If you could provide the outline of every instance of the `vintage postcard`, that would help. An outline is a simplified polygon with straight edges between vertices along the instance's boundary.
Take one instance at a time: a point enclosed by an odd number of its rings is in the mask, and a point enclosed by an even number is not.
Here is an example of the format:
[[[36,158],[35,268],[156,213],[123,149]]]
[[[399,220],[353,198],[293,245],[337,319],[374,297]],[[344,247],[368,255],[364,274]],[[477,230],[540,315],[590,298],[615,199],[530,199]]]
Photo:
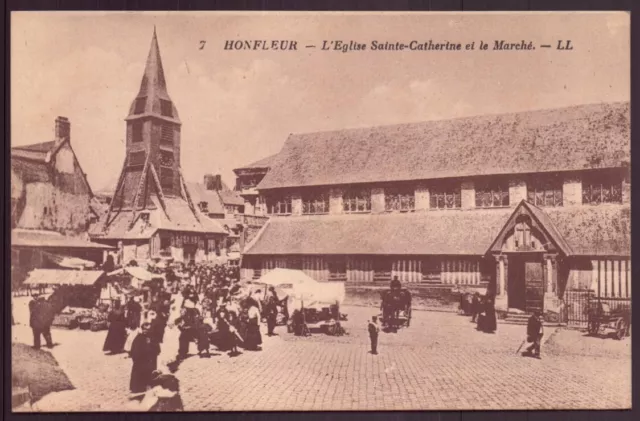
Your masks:
[[[628,13],[185,13],[24,12],[11,15],[11,132],[12,406],[14,412],[145,411],[630,409],[631,405],[630,110],[630,18]]]

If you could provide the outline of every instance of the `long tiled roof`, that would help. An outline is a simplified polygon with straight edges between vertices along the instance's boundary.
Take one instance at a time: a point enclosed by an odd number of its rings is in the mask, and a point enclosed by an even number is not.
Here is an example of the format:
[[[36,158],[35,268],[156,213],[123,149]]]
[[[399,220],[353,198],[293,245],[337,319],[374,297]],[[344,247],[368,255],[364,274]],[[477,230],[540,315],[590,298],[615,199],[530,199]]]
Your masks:
[[[484,255],[515,209],[489,209],[462,211],[426,211],[407,214],[387,215],[345,215],[310,217],[271,218],[244,253],[248,255],[323,254],[399,255]],[[602,205],[559,208],[544,211],[557,231],[568,242],[572,255],[630,255],[630,222],[629,207],[621,205]]]
[[[576,106],[555,109],[388,126],[292,135],[288,138],[282,150],[271,162],[271,169],[259,185],[259,189],[425,179],[500,174],[528,173],[584,169],[594,167],[619,167],[623,161],[630,161],[630,114],[628,102]]]

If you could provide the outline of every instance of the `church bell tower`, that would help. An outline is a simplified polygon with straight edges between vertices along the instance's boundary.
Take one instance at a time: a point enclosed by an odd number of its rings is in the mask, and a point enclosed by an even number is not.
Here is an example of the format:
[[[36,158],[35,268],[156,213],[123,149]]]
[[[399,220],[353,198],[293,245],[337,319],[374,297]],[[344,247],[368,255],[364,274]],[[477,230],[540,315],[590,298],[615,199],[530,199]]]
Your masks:
[[[126,121],[126,154],[125,161],[107,217],[105,229],[111,224],[110,216],[126,211],[133,211],[132,224],[138,211],[157,208],[157,201],[164,209],[167,199],[178,198],[188,202],[193,211],[193,205],[190,199],[182,178],[180,164],[181,123],[175,105],[169,96],[155,28],[139,90],[131,105]],[[152,196],[156,196],[158,201],[152,200]]]

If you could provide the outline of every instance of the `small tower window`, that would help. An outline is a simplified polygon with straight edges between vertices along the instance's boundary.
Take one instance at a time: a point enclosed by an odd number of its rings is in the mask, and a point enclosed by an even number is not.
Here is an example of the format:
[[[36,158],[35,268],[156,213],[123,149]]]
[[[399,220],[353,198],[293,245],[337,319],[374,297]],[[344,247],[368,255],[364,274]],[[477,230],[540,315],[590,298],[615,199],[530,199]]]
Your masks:
[[[144,141],[143,140],[143,123],[141,122],[133,122],[131,128],[131,141],[135,143]]]
[[[141,97],[143,98],[138,98],[135,100],[134,113],[135,114],[140,114],[144,113],[145,109],[146,101],[146,97]]]
[[[161,114],[164,116],[169,117],[173,117],[173,110],[171,101],[164,100],[160,100],[161,110]]]
[[[143,166],[145,162],[146,156],[146,155],[145,151],[138,151],[136,152],[131,152],[129,155],[129,161],[128,166],[131,167]]]

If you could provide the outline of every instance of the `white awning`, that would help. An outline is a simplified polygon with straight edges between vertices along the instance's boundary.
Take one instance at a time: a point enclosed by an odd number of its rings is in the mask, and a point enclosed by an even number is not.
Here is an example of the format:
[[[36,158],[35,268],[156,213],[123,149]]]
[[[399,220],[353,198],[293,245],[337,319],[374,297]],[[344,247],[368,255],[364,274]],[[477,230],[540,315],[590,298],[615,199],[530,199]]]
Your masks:
[[[71,270],[45,269],[35,269],[30,272],[24,284],[35,285],[93,285],[105,272],[99,271]]]
[[[45,252],[42,252],[44,256],[53,263],[59,266],[64,268],[75,269],[88,269],[92,268],[96,266],[95,262],[90,261],[83,259],[75,257],[67,256]]]

